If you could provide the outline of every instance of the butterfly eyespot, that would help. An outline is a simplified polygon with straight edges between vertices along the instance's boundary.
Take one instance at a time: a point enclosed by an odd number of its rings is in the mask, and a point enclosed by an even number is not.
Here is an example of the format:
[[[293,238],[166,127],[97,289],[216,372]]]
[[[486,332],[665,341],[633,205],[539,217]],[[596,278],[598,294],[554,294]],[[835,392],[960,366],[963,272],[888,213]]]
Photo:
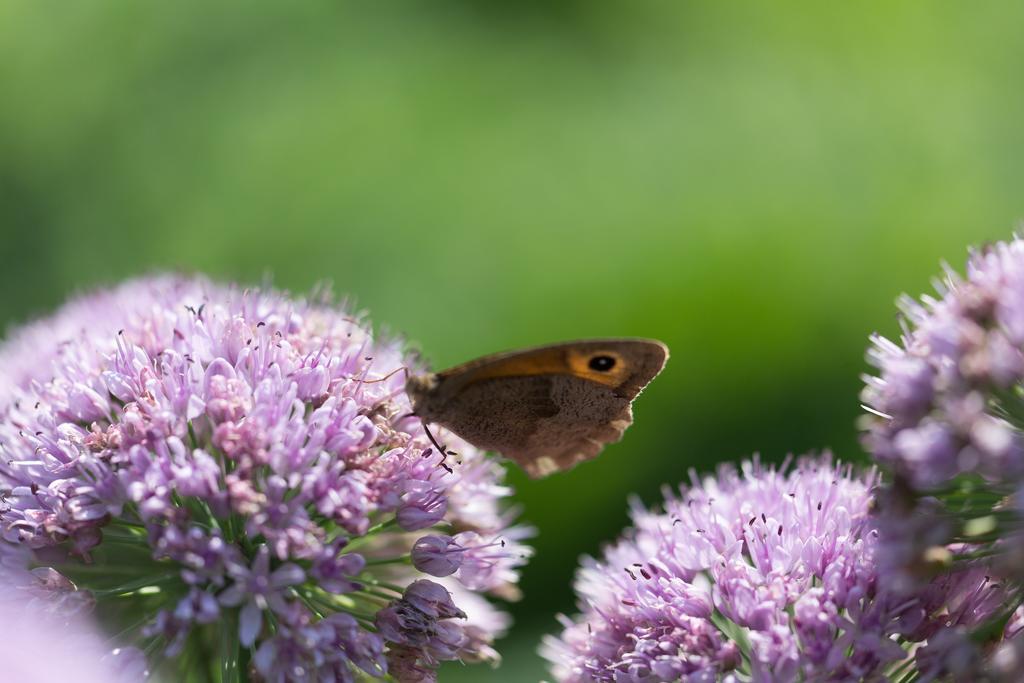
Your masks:
[[[616,363],[616,359],[607,355],[598,355],[591,358],[588,364],[590,369],[601,372],[606,372],[612,369]]]

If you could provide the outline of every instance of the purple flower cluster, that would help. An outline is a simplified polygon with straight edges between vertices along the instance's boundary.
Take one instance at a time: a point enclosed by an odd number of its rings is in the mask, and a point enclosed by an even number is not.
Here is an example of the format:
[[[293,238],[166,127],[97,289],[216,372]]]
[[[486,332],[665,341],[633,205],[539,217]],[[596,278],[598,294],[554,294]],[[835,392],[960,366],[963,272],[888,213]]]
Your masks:
[[[195,664],[196,658],[181,655],[194,643],[217,649],[227,671],[276,681],[353,680],[361,675],[384,676],[390,664],[399,680],[424,680],[442,660],[495,660],[490,643],[507,626],[503,615],[473,592],[511,597],[528,549],[520,543],[526,533],[501,504],[511,491],[502,484],[502,469],[473,448],[445,435],[458,456],[433,450],[405,395],[403,369],[415,367],[397,343],[375,341],[363,321],[322,301],[295,300],[272,290],[238,290],[195,278],[162,277],[139,280],[71,302],[53,317],[22,328],[0,350],[0,562],[13,572],[28,566],[50,566],[96,596],[98,614],[114,621],[124,613],[105,604],[132,605],[132,619],[144,626],[126,629],[130,640],[154,655],[157,670]],[[443,538],[453,543],[451,572],[421,558],[421,550]],[[432,583],[419,572],[452,578]]]
[[[865,443],[876,459],[917,490],[925,491],[942,486],[960,475],[975,474],[1007,486],[1012,493],[1024,476],[1024,404],[1022,398],[1024,375],[1024,241],[1017,239],[970,254],[966,279],[948,269],[945,282],[939,286],[940,298],[925,297],[919,302],[904,296],[900,301],[906,327],[899,345],[875,334],[868,359],[879,369],[879,376],[867,376],[863,399],[874,415],[866,423]]]
[[[880,581],[876,570],[877,536],[868,510],[875,473],[860,475],[826,457],[799,459],[795,466],[776,469],[745,461],[741,471],[724,465],[715,477],[696,479],[677,496],[667,491],[663,511],[651,512],[634,502],[632,514],[634,526],[598,560],[586,560],[576,580],[581,614],[565,621],[562,636],[547,638],[542,652],[552,663],[552,675],[561,682],[738,681],[830,681],[875,680],[916,665],[910,644],[924,642],[940,623],[966,624],[997,611],[1003,589],[976,571],[958,575],[955,585],[933,586],[927,595],[908,597],[892,594]],[[951,596],[961,596],[959,609],[950,609]]]
[[[995,671],[1023,651],[1017,614],[1008,620],[1024,599],[1024,516],[1021,493],[1024,489],[1024,241],[1017,238],[970,253],[965,278],[947,268],[945,280],[938,286],[938,298],[900,299],[905,328],[899,344],[875,335],[868,357],[880,374],[866,377],[863,399],[870,413],[864,419],[864,445],[891,474],[890,483],[879,492],[877,508],[881,541],[879,561],[887,582],[909,592],[941,572],[961,572],[964,566],[978,565],[1005,585],[1003,604],[985,621],[938,633],[930,646],[949,675],[977,674],[983,661],[991,659],[988,669]]]

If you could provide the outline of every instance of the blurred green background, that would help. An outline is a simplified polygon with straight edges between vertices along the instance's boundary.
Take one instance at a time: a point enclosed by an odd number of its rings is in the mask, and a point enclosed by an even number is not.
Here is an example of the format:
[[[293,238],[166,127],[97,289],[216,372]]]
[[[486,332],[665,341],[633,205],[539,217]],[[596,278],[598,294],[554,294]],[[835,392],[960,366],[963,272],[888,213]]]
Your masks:
[[[73,291],[155,269],[199,270],[227,280],[257,281],[269,272],[278,286],[301,292],[327,278],[370,310],[376,323],[418,342],[438,367],[509,347],[596,335],[638,335],[662,338],[673,350],[667,370],[636,403],[637,424],[597,461],[538,483],[510,473],[527,518],[541,529],[535,558],[523,575],[524,601],[512,607],[518,624],[501,646],[507,661],[500,670],[447,668],[443,681],[530,681],[545,675],[535,650],[542,633],[556,630],[554,614],[574,607],[570,584],[579,555],[596,551],[625,525],[628,493],[656,502],[661,484],[684,480],[687,471],[760,451],[768,460],[822,446],[859,459],[855,426],[866,334],[896,331],[894,299],[901,291],[923,292],[944,258],[960,266],[967,244],[1008,236],[1024,213],[1024,101],[1020,3],[776,3],[578,2],[303,3],[5,3],[0,6],[0,235],[2,246],[0,320],[8,326],[51,309]]]

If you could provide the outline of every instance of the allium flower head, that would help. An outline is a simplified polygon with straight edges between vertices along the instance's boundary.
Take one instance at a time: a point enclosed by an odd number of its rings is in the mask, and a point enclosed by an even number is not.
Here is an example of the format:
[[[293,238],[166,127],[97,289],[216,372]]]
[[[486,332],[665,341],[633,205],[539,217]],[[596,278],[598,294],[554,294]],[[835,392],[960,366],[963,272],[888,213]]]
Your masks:
[[[922,641],[942,604],[932,608],[920,599],[891,595],[878,580],[875,563],[877,541],[868,507],[875,474],[859,474],[824,457],[800,459],[793,467],[767,468],[756,461],[745,462],[740,470],[724,465],[715,477],[697,478],[677,496],[667,491],[663,511],[649,511],[634,502],[632,514],[634,526],[598,560],[586,559],[575,583],[582,613],[565,621],[561,637],[546,639],[542,652],[552,663],[552,675],[561,682],[740,681],[873,681],[911,662],[905,645],[911,638]],[[965,585],[976,587],[981,577],[973,577]]]
[[[100,620],[151,655],[152,663],[173,681],[207,665],[196,653],[212,651],[227,676],[247,673],[272,681],[353,680],[361,676],[384,676],[392,659],[410,670],[430,672],[444,659],[495,660],[490,643],[506,625],[503,616],[472,592],[509,595],[528,550],[518,542],[526,535],[501,503],[510,492],[502,483],[501,468],[468,445],[446,437],[457,456],[433,450],[404,393],[404,369],[416,362],[395,343],[375,341],[362,320],[324,302],[293,299],[272,290],[239,290],[196,278],[159,277],[140,280],[71,302],[54,316],[18,330],[0,350],[0,563],[19,578],[27,567],[48,567],[94,597]],[[442,533],[464,547],[463,569],[437,584],[413,566],[410,552]],[[508,552],[488,552],[494,542]],[[445,576],[429,564],[422,571]]]
[[[871,414],[864,418],[864,444],[889,471],[891,483],[879,492],[877,508],[881,538],[879,561],[888,583],[909,592],[943,571],[962,573],[965,566],[975,565],[1004,585],[1001,605],[984,618],[937,635],[946,645],[930,648],[949,675],[981,679],[983,663],[1001,636],[1008,639],[999,649],[999,661],[1005,664],[1021,647],[1008,645],[1016,631],[1007,620],[1024,598],[1024,433],[1024,241],[1018,238],[971,253],[965,278],[948,268],[937,298],[925,296],[919,302],[904,296],[900,303],[904,318],[904,333],[898,344],[876,335],[868,356],[880,374],[866,377],[863,399]]]

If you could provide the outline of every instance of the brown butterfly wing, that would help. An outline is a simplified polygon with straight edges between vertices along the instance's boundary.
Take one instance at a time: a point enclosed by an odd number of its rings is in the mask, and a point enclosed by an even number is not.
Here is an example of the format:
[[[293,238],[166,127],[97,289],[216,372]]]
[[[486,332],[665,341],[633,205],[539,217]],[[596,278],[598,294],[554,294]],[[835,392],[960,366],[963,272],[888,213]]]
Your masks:
[[[496,451],[514,460],[532,477],[540,477],[570,468],[579,462],[596,456],[607,443],[619,440],[632,420],[630,400],[615,395],[613,390],[590,381],[566,375],[544,375],[483,380],[466,387],[449,401],[434,420],[480,448]]]
[[[554,403],[551,394],[552,377],[548,376],[534,376],[483,380],[469,385],[437,402],[429,397],[417,405],[417,414],[426,420],[444,426],[479,448],[505,453],[512,450],[526,447],[539,421],[557,415],[560,407]]]
[[[499,452],[517,462],[534,478],[567,469],[598,454],[607,443],[618,441],[632,421],[631,401],[661,370],[667,358],[667,348],[657,341],[616,339],[572,342],[486,357],[435,375],[436,386],[416,397],[416,412],[427,421],[441,424],[478,447]],[[598,372],[588,365],[594,355],[610,355],[617,360],[610,372]]]
[[[668,349],[661,341],[648,339],[592,339],[554,344],[527,349],[489,355],[443,371],[435,375],[444,389],[438,394],[453,395],[467,386],[490,379],[520,376],[561,375],[569,374],[589,379],[614,388],[619,395],[632,400],[663,368],[668,357]],[[611,353],[619,362],[611,372],[603,373],[587,368],[587,362],[594,354]]]
[[[551,398],[560,409],[554,415],[538,420],[524,447],[502,451],[504,455],[516,461],[530,476],[535,478],[570,469],[579,463],[597,456],[608,443],[619,441],[633,420],[630,399],[619,396],[612,390],[591,381],[571,376],[556,376],[551,378]]]

